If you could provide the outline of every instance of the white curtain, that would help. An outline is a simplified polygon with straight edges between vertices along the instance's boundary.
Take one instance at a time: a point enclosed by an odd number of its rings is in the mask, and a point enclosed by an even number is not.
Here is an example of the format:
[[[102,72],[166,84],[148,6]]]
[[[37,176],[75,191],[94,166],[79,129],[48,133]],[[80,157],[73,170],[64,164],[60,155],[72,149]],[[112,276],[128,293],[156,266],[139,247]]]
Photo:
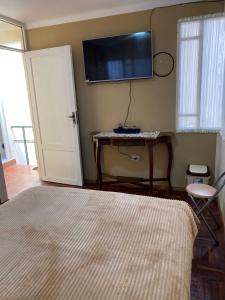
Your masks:
[[[224,121],[224,114],[223,110],[224,106],[225,60],[225,16],[222,14],[216,14],[180,20],[178,24],[178,42],[177,77],[177,131],[218,131],[223,127]]]

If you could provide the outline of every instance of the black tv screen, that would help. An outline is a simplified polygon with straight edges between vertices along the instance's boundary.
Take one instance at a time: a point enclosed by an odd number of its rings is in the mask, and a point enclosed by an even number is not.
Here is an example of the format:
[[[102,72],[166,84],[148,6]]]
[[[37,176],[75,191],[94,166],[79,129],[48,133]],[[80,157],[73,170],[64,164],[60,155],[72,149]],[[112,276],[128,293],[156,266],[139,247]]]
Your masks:
[[[83,48],[85,69],[86,81],[89,82],[103,81],[124,80],[143,78],[149,78],[153,76],[152,53],[152,32],[138,32],[133,34],[88,40],[83,41]]]

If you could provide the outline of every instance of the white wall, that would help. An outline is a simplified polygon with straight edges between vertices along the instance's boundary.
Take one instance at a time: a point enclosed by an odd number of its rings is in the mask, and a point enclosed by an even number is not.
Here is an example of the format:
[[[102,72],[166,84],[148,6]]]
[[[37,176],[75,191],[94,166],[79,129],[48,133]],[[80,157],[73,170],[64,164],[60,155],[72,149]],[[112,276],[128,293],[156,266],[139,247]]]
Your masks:
[[[225,134],[218,134],[217,137],[216,159],[215,172],[215,176],[218,177],[219,175],[220,174],[225,171]],[[219,202],[223,218],[224,224],[225,227],[225,187],[220,194],[219,197]]]

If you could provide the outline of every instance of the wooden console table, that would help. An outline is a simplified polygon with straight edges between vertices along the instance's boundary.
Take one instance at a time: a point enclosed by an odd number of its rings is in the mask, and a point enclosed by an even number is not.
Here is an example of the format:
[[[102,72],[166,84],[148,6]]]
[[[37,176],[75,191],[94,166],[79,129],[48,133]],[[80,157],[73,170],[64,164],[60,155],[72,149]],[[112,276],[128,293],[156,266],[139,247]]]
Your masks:
[[[172,191],[171,178],[171,171],[173,159],[173,153],[171,141],[172,133],[161,133],[156,137],[151,137],[146,133],[134,134],[130,136],[110,133],[101,132],[103,133],[91,132],[94,149],[95,160],[97,167],[97,182],[99,186],[99,189],[102,189],[103,180],[101,179],[103,178],[101,162],[101,155],[102,149],[104,145],[121,146],[148,146],[149,162],[149,179],[137,178],[130,177],[130,181],[128,177],[125,181],[121,182],[141,183],[149,181],[149,193],[151,194],[153,191],[153,182],[158,181],[164,181],[168,182],[169,187]],[[153,152],[153,147],[157,144],[165,144],[167,148],[168,153],[167,176],[164,178],[153,178],[154,159]],[[105,175],[109,177],[119,179],[117,180],[110,183],[118,183],[122,177],[118,176]]]

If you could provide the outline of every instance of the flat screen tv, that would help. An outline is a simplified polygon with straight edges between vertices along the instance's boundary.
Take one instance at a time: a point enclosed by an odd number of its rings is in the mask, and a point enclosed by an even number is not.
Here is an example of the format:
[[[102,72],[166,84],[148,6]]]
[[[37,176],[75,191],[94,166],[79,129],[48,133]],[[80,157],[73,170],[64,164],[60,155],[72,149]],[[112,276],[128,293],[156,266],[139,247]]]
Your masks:
[[[83,47],[85,70],[86,82],[108,81],[121,80],[127,80],[145,78],[151,78],[153,75],[152,50],[152,32],[137,32],[131,34],[88,40],[83,41]]]

